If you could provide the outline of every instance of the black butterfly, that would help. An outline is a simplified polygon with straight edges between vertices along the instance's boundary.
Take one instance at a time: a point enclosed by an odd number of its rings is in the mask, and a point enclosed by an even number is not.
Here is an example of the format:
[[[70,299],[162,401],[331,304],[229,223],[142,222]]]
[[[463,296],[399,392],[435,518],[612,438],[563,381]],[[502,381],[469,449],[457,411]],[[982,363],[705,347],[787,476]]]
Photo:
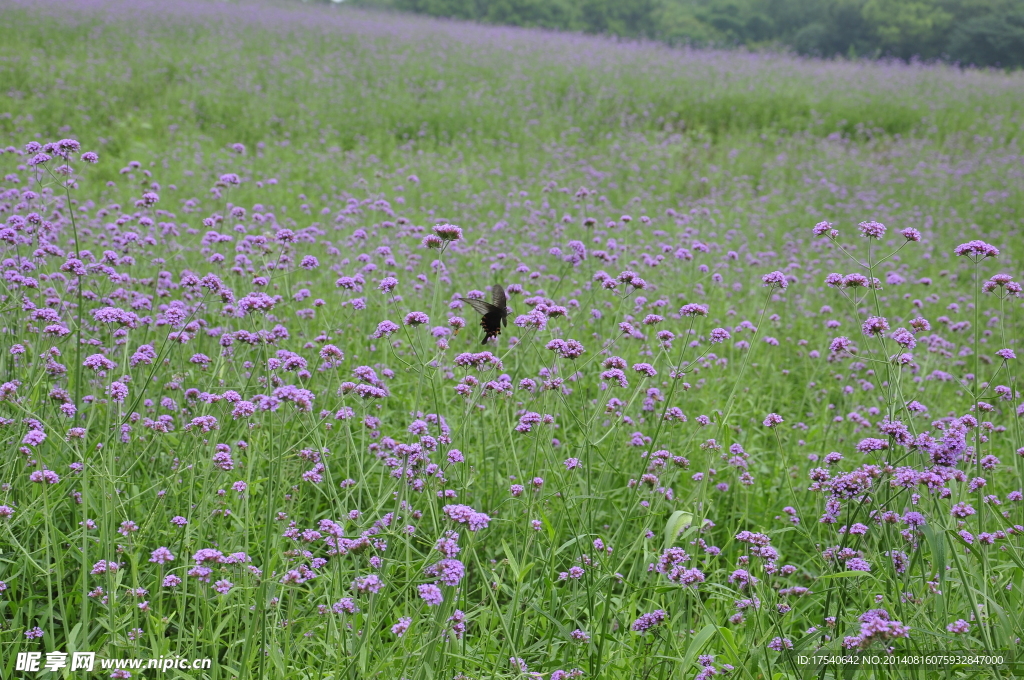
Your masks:
[[[485,331],[485,335],[481,344],[486,344],[489,338],[498,336],[502,325],[507,326],[507,317],[511,311],[506,305],[507,299],[506,294],[501,285],[496,284],[491,287],[492,302],[490,303],[484,301],[459,297],[461,301],[469,305],[482,316],[480,324]]]

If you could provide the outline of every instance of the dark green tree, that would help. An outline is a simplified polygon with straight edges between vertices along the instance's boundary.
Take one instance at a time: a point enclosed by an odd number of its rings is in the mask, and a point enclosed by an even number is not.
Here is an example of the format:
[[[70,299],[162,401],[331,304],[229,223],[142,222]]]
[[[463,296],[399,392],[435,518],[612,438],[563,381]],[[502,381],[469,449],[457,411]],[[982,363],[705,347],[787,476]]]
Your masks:
[[[675,44],[761,47],[770,44],[789,46],[799,53],[827,57],[887,57],[953,60],[962,64],[1016,68],[1024,66],[1024,0],[351,0],[359,4],[499,24],[542,27],[632,38],[652,38]]]

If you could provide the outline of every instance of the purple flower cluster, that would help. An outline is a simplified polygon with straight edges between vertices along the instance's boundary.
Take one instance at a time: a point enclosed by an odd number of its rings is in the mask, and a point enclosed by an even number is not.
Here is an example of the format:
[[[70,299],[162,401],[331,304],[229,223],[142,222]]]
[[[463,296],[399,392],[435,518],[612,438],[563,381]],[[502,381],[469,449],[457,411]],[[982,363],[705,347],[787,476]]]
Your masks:
[[[866,649],[873,643],[877,641],[886,641],[898,638],[910,638],[910,628],[898,621],[893,620],[885,609],[873,609],[867,611],[859,616],[860,630],[858,635],[844,637],[843,646],[848,649]]]
[[[668,618],[668,614],[663,610],[659,609],[648,613],[643,614],[636,619],[631,625],[632,630],[643,634],[652,629],[663,624]]]

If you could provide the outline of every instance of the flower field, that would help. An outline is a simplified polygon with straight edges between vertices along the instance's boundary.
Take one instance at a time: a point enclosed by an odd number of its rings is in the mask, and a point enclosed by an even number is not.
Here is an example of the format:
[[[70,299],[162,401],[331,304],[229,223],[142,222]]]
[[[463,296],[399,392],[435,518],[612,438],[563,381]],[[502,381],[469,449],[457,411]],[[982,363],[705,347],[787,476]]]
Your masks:
[[[873,666],[843,671],[799,660],[814,655],[954,653],[1019,658],[1024,619],[1024,401],[1020,392],[1024,75],[914,63],[826,62],[775,54],[694,50],[296,3],[0,0],[7,36],[0,45],[0,443],[0,677],[87,677],[68,668],[43,669],[48,652],[94,652],[103,659],[212,658],[209,670],[164,672],[161,677],[472,679],[939,677],[937,669]],[[508,315],[495,338],[479,324],[495,284],[507,294]],[[1009,677],[997,664],[944,666],[942,678]],[[152,672],[115,664],[91,677],[155,677]],[[15,666],[27,651],[43,654],[39,672]]]

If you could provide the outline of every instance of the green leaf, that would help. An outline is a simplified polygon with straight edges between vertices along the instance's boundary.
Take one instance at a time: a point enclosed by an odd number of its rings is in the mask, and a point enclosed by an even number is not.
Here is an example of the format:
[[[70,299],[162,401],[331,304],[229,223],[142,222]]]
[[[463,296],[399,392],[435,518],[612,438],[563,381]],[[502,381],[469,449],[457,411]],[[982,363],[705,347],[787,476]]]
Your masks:
[[[723,627],[719,627],[717,631],[725,646],[724,660],[727,662],[737,666],[741,663],[740,651],[736,643],[734,634],[730,629]]]
[[[502,540],[502,546],[511,569],[515,577],[516,583],[522,583],[533,564],[532,562],[524,565],[520,564],[515,557],[511,548],[505,540]]]
[[[681,510],[677,510],[670,515],[665,527],[664,549],[672,546],[675,541],[678,537],[680,530],[685,526],[692,523],[693,519],[693,514],[689,512]]]
[[[682,669],[688,669],[694,660],[714,634],[718,632],[718,628],[715,624],[709,623],[703,628],[692,638],[685,655]]]

